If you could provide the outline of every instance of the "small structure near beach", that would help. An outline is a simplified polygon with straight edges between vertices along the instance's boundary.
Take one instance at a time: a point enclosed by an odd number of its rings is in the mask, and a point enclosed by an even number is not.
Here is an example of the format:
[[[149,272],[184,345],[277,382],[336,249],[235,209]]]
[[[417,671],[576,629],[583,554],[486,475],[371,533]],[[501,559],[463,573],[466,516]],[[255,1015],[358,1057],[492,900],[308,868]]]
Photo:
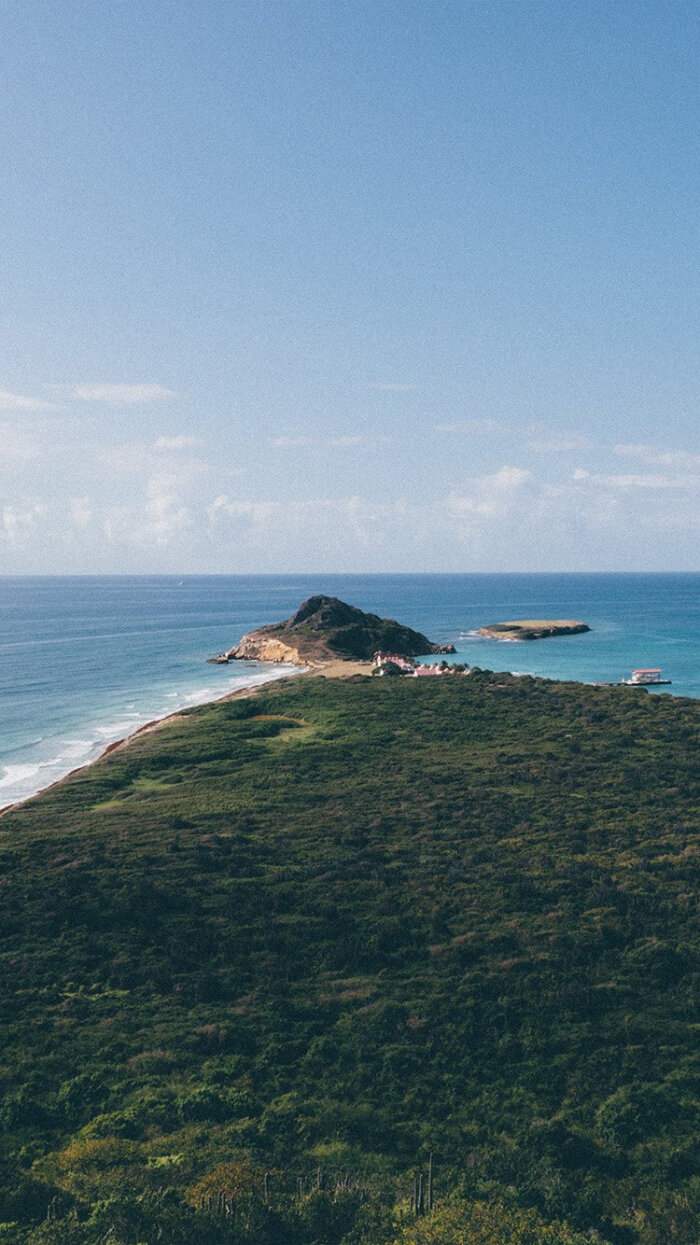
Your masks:
[[[379,651],[374,654],[372,674],[382,676],[395,676],[426,677],[468,673],[469,667],[463,663],[450,665],[444,660],[437,664],[423,665],[404,655]]]
[[[373,655],[373,673],[384,674],[398,672],[396,673],[414,675],[416,668],[416,662],[411,658],[400,654],[378,651]]]

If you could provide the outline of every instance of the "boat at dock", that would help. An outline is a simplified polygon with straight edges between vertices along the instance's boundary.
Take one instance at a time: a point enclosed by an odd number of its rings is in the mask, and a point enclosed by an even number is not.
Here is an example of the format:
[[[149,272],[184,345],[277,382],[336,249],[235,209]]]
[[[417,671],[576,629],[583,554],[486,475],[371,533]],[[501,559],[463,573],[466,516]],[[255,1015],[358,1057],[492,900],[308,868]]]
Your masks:
[[[660,668],[644,668],[642,669],[633,670],[630,677],[625,679],[620,680],[619,685],[630,686],[647,686],[670,685],[672,680],[661,678],[662,673]]]

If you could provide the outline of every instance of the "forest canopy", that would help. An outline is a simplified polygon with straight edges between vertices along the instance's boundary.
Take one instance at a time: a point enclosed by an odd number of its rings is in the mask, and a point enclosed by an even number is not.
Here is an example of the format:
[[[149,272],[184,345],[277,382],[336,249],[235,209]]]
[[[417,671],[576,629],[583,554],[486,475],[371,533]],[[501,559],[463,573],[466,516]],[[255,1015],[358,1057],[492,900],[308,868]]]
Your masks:
[[[694,1131],[697,832],[697,704],[635,689],[590,687],[477,671],[461,679],[395,680],[300,678],[182,714],[0,819],[0,931],[2,956],[0,1242],[254,1242],[258,1245],[461,1245],[560,1245],[595,1240],[621,1245],[696,1245],[700,1220]]]

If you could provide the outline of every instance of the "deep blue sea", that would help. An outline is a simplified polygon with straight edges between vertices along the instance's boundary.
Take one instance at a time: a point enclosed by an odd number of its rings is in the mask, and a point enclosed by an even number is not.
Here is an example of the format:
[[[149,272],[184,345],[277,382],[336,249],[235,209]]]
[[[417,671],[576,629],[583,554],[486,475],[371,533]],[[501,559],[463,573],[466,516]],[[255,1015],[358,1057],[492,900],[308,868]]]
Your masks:
[[[654,693],[700,697],[700,574],[470,574],[465,575],[89,577],[0,578],[0,807],[20,800],[86,762],[143,723],[187,705],[215,699],[238,687],[276,677],[283,668],[241,663],[224,666],[205,665],[205,658],[233,645],[248,629],[289,616],[309,594],[322,592],[338,596],[362,608],[416,627],[438,642],[455,642],[459,659],[484,667],[587,682],[616,681],[638,666],[660,666],[673,685]],[[477,638],[471,633],[486,623],[528,617],[580,618],[591,625],[589,634],[509,645]]]

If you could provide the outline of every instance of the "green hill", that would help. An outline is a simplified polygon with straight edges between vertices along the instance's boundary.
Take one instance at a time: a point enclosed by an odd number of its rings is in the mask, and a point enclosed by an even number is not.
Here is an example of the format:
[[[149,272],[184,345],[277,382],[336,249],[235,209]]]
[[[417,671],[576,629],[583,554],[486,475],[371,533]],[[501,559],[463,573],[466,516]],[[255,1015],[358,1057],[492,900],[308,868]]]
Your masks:
[[[693,1147],[697,860],[696,703],[619,688],[592,688],[480,672],[459,680],[296,679],[249,698],[193,709],[0,820],[1,1050],[0,1242],[253,1242],[257,1245],[459,1245],[557,1245],[596,1240],[622,1245],[696,1245],[699,1236],[697,1155]],[[416,1217],[409,1202],[420,1191],[426,1213],[430,1154],[436,1211]]]
[[[379,649],[410,656],[456,652],[453,644],[434,644],[424,635],[393,620],[383,619],[333,597],[318,595],[306,600],[291,617],[281,623],[265,625],[243,637],[237,646],[224,655],[227,659],[284,660],[299,664],[314,664],[336,659],[369,661]]]

